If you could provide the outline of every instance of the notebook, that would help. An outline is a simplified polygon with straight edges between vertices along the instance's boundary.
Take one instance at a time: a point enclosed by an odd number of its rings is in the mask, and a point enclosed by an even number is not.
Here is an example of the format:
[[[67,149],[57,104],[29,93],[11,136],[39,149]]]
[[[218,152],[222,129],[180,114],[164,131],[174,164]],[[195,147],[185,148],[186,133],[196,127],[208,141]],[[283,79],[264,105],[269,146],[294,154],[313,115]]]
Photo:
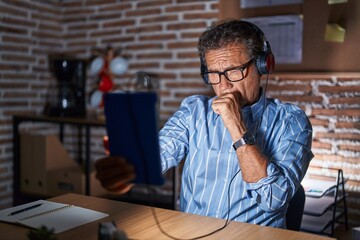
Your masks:
[[[84,208],[72,205],[53,202],[45,200],[39,200],[33,202],[6,209],[0,210],[0,221],[2,221],[22,225],[33,228],[40,228],[41,226],[45,226],[49,229],[53,229],[55,234],[92,222],[108,216],[108,214]]]
[[[157,102],[157,96],[155,92],[133,92],[129,93],[119,92],[113,92],[105,95],[104,100],[104,108],[106,123],[107,134],[109,139],[109,147],[110,155],[124,157],[135,166],[136,179],[132,182],[139,184],[154,185],[162,185],[164,181],[161,169],[160,152],[159,148],[158,129]]]

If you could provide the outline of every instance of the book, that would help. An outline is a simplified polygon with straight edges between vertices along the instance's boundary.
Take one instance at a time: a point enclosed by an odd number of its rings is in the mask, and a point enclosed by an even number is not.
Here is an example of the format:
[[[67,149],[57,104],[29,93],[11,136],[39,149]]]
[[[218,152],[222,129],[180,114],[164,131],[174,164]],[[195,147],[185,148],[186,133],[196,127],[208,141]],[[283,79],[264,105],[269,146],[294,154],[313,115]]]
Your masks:
[[[21,225],[33,228],[39,228],[43,226],[54,230],[54,233],[58,233],[83,225],[103,218],[108,216],[108,214],[72,205],[53,202],[45,200],[40,200],[1,210],[0,211],[0,221]]]
[[[114,92],[105,94],[104,101],[104,109],[106,120],[106,126],[109,143],[110,156],[122,156],[135,166],[135,172],[136,176],[133,182],[137,184],[154,185],[162,185],[164,181],[161,168],[160,150],[158,133],[157,96],[155,92]]]

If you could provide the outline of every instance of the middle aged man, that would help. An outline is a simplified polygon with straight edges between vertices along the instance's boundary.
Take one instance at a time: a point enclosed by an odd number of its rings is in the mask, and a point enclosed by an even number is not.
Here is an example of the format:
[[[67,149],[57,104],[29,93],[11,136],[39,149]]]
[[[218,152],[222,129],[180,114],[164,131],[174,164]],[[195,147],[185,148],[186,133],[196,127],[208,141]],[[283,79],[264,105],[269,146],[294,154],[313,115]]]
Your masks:
[[[283,228],[286,228],[285,215],[288,204],[305,174],[313,155],[311,151],[312,135],[312,127],[305,114],[300,108],[290,104],[285,104],[276,99],[266,99],[264,90],[260,86],[260,75],[271,73],[274,63],[270,47],[262,31],[256,26],[248,22],[237,20],[231,20],[211,26],[200,37],[198,46],[202,68],[202,77],[207,84],[211,84],[216,95],[213,99],[205,96],[191,96],[183,100],[180,107],[164,126],[159,134],[162,168],[164,172],[184,161],[180,199],[180,209],[185,212],[219,218],[228,218],[232,220]],[[125,192],[131,188],[130,182],[134,177],[134,171],[131,165],[122,157],[109,156],[96,162],[97,177],[106,189],[113,192]]]

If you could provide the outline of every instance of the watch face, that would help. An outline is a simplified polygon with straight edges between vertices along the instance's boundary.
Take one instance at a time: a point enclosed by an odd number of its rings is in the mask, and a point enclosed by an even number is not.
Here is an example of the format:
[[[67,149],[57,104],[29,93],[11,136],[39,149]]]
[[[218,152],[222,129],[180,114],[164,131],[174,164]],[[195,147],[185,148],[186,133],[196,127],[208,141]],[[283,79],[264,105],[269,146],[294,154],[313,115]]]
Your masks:
[[[243,138],[246,144],[252,145],[255,144],[255,137],[249,132],[245,132],[243,136]]]

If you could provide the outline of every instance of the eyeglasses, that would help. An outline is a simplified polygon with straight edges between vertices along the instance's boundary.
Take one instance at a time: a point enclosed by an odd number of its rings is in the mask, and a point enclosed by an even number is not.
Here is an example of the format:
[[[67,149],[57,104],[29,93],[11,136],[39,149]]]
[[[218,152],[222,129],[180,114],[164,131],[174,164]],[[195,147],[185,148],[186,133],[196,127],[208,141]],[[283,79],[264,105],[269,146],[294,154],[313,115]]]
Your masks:
[[[222,72],[217,71],[213,71],[205,72],[201,74],[206,83],[213,85],[219,84],[221,81],[221,75],[224,75],[228,81],[233,82],[237,82],[243,80],[245,77],[244,71],[251,65],[254,60],[255,59],[252,59],[242,66],[239,66],[228,69]]]

